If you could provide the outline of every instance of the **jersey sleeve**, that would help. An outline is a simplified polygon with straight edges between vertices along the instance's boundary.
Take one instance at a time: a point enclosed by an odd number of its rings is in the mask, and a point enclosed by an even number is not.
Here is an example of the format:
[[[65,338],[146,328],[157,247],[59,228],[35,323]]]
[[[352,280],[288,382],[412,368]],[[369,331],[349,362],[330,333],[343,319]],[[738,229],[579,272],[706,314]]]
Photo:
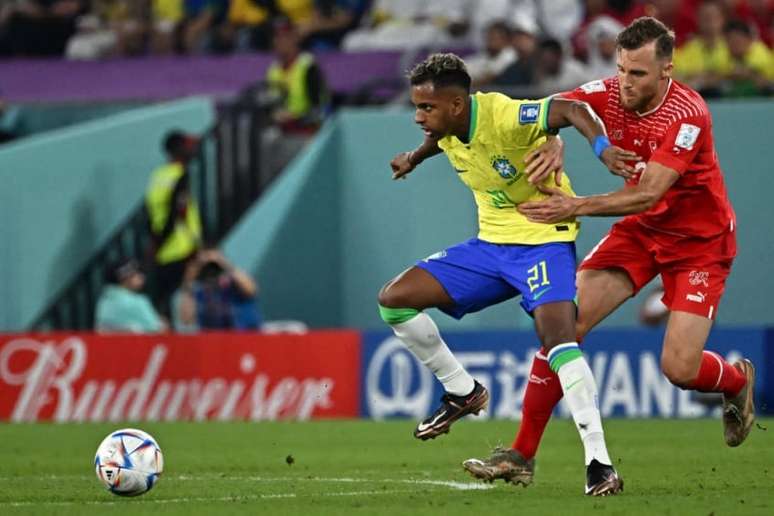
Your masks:
[[[586,83],[573,90],[566,91],[558,94],[557,96],[565,99],[582,101],[588,103],[594,111],[601,115],[607,102],[608,92],[608,84],[603,80],[594,80]]]
[[[549,97],[538,100],[515,100],[504,97],[508,100],[501,102],[495,112],[495,119],[500,127],[499,133],[506,143],[528,144],[547,134],[557,134],[556,130],[551,129],[547,126],[548,118],[548,112],[550,108],[551,98]]]
[[[650,159],[683,175],[694,160],[700,150],[704,145],[709,133],[709,127],[708,116],[691,116],[682,118],[674,122],[668,129],[660,147],[652,154]]]

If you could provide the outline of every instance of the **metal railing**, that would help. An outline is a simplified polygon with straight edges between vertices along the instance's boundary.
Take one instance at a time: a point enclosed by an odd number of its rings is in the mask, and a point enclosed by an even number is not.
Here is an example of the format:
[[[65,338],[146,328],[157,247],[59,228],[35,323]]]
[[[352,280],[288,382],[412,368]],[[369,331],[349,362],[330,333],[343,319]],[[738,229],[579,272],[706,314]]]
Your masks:
[[[197,199],[201,214],[205,242],[218,243],[261,194],[278,172],[262,164],[263,133],[270,125],[269,115],[271,104],[266,97],[264,83],[257,83],[241,92],[235,99],[218,106],[217,123],[202,135],[199,153],[189,165],[191,191]],[[63,287],[30,326],[35,331],[61,330],[86,330],[94,328],[94,315],[97,299],[105,284],[104,273],[107,265],[121,258],[134,257],[148,265],[152,264],[150,232],[144,202],[140,202],[129,216],[64,288]]]

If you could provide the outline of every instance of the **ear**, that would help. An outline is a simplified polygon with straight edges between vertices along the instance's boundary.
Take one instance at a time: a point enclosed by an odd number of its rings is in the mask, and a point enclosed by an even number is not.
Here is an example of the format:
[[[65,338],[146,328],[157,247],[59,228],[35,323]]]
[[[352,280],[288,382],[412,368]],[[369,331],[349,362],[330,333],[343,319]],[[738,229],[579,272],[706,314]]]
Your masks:
[[[454,116],[459,116],[464,110],[467,101],[466,97],[458,95],[453,99],[452,106],[452,112]]]
[[[674,62],[670,61],[666,63],[662,69],[661,76],[662,79],[668,79],[672,77],[673,67],[673,63]]]

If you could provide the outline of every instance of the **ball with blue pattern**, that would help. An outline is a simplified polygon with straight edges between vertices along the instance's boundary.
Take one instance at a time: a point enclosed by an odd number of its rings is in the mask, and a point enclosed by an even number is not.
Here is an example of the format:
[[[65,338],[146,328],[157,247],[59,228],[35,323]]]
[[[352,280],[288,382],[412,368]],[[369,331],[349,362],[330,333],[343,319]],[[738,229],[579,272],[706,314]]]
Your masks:
[[[149,434],[141,430],[130,428],[115,431],[108,435],[99,445],[95,458],[95,469],[97,477],[100,481],[111,493],[122,496],[137,496],[148,492],[156,483],[163,470],[163,454],[156,440]]]

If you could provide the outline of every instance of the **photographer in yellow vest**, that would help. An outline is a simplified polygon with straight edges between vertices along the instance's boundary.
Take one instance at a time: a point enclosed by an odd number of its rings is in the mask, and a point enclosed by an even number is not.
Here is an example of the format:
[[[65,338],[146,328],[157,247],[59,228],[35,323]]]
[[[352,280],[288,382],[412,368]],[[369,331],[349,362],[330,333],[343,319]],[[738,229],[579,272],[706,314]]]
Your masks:
[[[187,263],[196,253],[201,246],[202,240],[202,225],[197,205],[190,191],[188,169],[188,163],[197,153],[199,142],[198,138],[179,131],[171,131],[165,137],[163,147],[169,162],[153,171],[147,190],[145,201],[153,244],[154,280],[154,300],[158,308],[163,314],[168,315],[170,310],[169,305],[171,295],[180,286]]]

